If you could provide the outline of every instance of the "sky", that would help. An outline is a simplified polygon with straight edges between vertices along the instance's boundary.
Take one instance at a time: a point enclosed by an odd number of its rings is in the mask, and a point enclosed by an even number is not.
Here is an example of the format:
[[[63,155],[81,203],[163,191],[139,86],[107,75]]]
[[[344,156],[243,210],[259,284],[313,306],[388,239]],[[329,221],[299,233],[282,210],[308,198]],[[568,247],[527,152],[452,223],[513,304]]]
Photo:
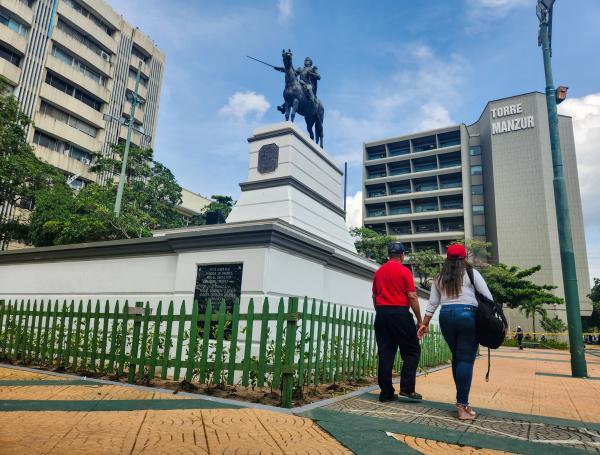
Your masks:
[[[535,12],[536,0],[429,0],[423,3],[406,0],[265,0],[216,2],[204,0],[108,0],[115,10],[150,36],[166,56],[165,68],[155,144],[155,158],[170,168],[183,187],[206,196],[225,194],[240,197],[239,183],[247,179],[248,139],[255,127],[284,120],[275,107],[282,102],[283,74],[246,58],[246,54],[280,66],[282,48],[293,50],[295,66],[300,66],[305,56],[310,56],[320,71],[319,96],[325,105],[324,146],[340,165],[348,161],[348,223],[360,224],[362,142],[455,124],[476,122],[487,101],[545,88],[541,51],[537,46],[538,21]],[[558,0],[555,5],[553,31],[553,59],[555,84],[569,86],[568,99],[559,106],[559,112],[573,117],[590,273],[591,277],[600,277],[600,187],[595,180],[600,173],[600,60],[597,53],[600,40],[600,1],[585,0]]]

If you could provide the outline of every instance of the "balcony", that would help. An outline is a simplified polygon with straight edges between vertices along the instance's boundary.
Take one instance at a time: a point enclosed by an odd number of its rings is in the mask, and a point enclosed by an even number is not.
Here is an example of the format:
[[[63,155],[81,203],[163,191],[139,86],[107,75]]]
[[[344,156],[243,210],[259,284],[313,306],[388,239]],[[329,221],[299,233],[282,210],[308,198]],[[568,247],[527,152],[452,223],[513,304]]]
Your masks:
[[[138,87],[138,95],[145,100],[147,100],[148,94],[148,90],[146,86],[142,85],[141,81]],[[127,88],[133,93],[135,90],[135,80],[130,77],[129,79],[128,77]]]
[[[130,67],[134,69],[135,70],[137,70],[139,62],[140,63],[141,61],[141,73],[147,77],[150,77],[150,67],[148,63],[144,63],[141,59],[136,56],[132,54],[130,58]]]
[[[403,175],[411,173],[411,169],[410,166],[389,166],[389,176],[392,176]]]
[[[89,171],[89,166],[80,161],[62,153],[52,150],[51,150],[39,145],[34,145],[35,154],[42,160],[55,167],[64,171],[69,174],[73,174],[78,175],[82,178],[93,181],[96,181],[96,174]]]
[[[21,73],[21,68],[15,65],[4,59],[0,58],[0,74],[8,79],[9,83],[14,86],[18,85]]]
[[[77,115],[89,123],[99,128],[104,128],[105,123],[102,117],[102,113],[96,110],[77,99],[65,93],[46,83],[42,83],[40,90],[40,97],[53,104],[60,107],[67,112],[77,113]]]
[[[55,28],[52,35],[52,40],[58,43],[76,55],[90,64],[91,66],[107,76],[111,76],[112,72],[110,63],[81,43],[57,28]]]
[[[380,170],[376,171],[371,171],[367,173],[367,179],[376,179],[386,177],[387,175],[385,170]]]
[[[439,232],[439,226],[437,220],[432,221],[426,221],[414,222],[414,228],[416,234],[428,233],[432,233]]]
[[[131,142],[133,144],[141,147],[144,143],[143,140],[144,137],[138,132],[132,129]],[[119,130],[119,138],[125,140],[126,140],[127,136],[127,130],[128,130],[127,126],[121,126]]]
[[[49,55],[47,61],[46,67],[57,74],[61,75],[71,83],[88,92],[93,94],[105,103],[108,103],[110,99],[110,94],[107,88],[99,84],[94,80],[87,77],[80,71],[58,59],[52,55]]]
[[[78,147],[92,152],[101,150],[102,143],[96,138],[92,137],[65,123],[59,121],[51,117],[38,112],[35,116],[34,122],[36,130],[47,132],[65,142],[71,143]],[[102,134],[99,130],[98,137]]]
[[[85,32],[85,34],[89,35],[103,47],[111,51],[112,54],[116,54],[117,50],[117,43],[114,38],[110,36],[88,17],[84,16],[64,2],[59,2],[57,12],[71,24],[76,24],[78,28]]]
[[[19,18],[23,22],[30,26],[33,20],[33,10],[26,4],[19,0],[1,0],[0,3],[1,5]]]
[[[456,130],[454,131],[438,134],[438,138],[439,148],[444,148],[458,146],[461,144],[460,131]]]
[[[402,142],[392,143],[388,145],[389,155],[390,157],[410,154],[410,145],[408,141],[404,141]]]
[[[412,212],[410,204],[406,205],[392,205],[392,203],[389,207],[389,212],[388,210],[389,215],[399,215],[408,214]]]
[[[377,186],[379,187],[375,187],[367,188],[366,190],[367,194],[367,198],[372,198],[383,197],[387,195],[385,187],[381,187]]]
[[[408,235],[412,234],[412,228],[410,222],[406,222],[408,223],[396,224],[390,224],[389,227],[390,231],[390,235]]]
[[[144,113],[141,107],[138,105],[135,112],[134,118],[137,123],[143,124],[144,120]],[[129,117],[131,112],[132,105],[129,101],[125,101],[123,105],[123,114]]]
[[[24,36],[11,29],[7,26],[3,24],[0,24],[0,41],[6,44],[20,53],[20,54],[25,55],[27,46],[27,37]]]

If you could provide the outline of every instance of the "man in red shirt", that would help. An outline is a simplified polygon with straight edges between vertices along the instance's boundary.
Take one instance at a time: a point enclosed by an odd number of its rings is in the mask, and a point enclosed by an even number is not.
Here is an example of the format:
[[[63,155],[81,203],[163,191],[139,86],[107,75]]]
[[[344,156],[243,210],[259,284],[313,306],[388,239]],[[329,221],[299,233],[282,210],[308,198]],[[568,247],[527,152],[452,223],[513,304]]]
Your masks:
[[[392,369],[396,354],[399,348],[403,364],[401,372],[400,395],[417,400],[422,400],[421,394],[415,393],[416,373],[420,357],[420,347],[417,335],[417,326],[409,309],[411,307],[419,325],[421,322],[421,316],[420,307],[411,271],[403,265],[405,249],[403,243],[398,242],[388,245],[388,261],[375,272],[372,289],[373,301],[376,312],[375,325],[375,333],[378,350],[378,381],[380,389],[379,400],[383,402],[396,399],[392,382]]]

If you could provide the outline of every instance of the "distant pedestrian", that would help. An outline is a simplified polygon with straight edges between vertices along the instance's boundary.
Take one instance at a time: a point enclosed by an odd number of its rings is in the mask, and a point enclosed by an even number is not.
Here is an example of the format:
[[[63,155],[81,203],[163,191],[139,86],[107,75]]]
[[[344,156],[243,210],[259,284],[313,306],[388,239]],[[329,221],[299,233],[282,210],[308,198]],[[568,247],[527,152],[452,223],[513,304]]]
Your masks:
[[[447,251],[447,258],[442,267],[440,274],[433,280],[429,302],[424,320],[418,331],[420,337],[427,333],[429,323],[438,306],[442,304],[439,318],[441,331],[452,353],[452,371],[457,393],[456,402],[459,420],[473,420],[476,414],[470,406],[468,401],[472,380],[473,368],[478,346],[476,327],[476,316],[478,304],[475,292],[475,288],[481,294],[491,300],[492,296],[482,276],[476,270],[472,269],[473,280],[470,279],[468,269],[472,267],[466,262],[467,254],[465,247],[458,244],[452,244]]]
[[[516,332],[516,336],[518,344],[519,350],[523,350],[523,340],[524,334],[522,329],[521,326],[518,326]]]
[[[403,265],[405,249],[403,243],[398,242],[388,245],[388,261],[375,272],[372,289],[373,301],[376,312],[374,327],[378,351],[378,381],[380,389],[380,402],[391,401],[397,398],[392,382],[392,374],[393,364],[398,350],[403,361],[400,385],[400,395],[416,400],[421,400],[422,396],[415,392],[416,378],[416,373],[420,357],[420,347],[417,335],[417,326],[409,309],[411,307],[419,325],[421,321],[420,307],[411,271]]]

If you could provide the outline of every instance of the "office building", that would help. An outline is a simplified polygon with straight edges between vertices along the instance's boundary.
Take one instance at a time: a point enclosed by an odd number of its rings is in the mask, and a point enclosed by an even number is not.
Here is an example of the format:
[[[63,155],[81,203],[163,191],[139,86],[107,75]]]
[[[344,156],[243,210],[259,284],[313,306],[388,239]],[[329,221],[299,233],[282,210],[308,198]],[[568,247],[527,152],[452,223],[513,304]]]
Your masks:
[[[533,276],[534,282],[557,285],[557,295],[564,296],[553,187],[553,174],[545,95],[535,92],[488,102],[479,119],[471,125],[463,124],[364,144],[363,203],[363,224],[379,232],[389,234],[406,243],[413,251],[432,249],[444,254],[447,245],[459,239],[470,238],[492,242],[490,261],[525,267],[541,265],[543,269]],[[588,297],[590,286],[572,123],[571,117],[558,116],[570,208],[571,222],[582,315],[590,315],[592,307]],[[564,319],[564,307],[555,309]]]
[[[138,92],[144,102],[135,113],[132,143],[143,147],[152,146],[155,133],[163,71],[164,55],[145,34],[128,23],[103,0],[0,0],[0,74],[7,79],[23,110],[34,122],[28,137],[38,157],[63,171],[72,187],[80,187],[91,181],[103,182],[104,177],[90,172],[91,152],[110,153],[110,145],[126,138],[127,128],[116,120],[107,120],[104,113],[116,118],[129,117],[131,108],[130,95],[134,90],[137,68],[142,69]]]

